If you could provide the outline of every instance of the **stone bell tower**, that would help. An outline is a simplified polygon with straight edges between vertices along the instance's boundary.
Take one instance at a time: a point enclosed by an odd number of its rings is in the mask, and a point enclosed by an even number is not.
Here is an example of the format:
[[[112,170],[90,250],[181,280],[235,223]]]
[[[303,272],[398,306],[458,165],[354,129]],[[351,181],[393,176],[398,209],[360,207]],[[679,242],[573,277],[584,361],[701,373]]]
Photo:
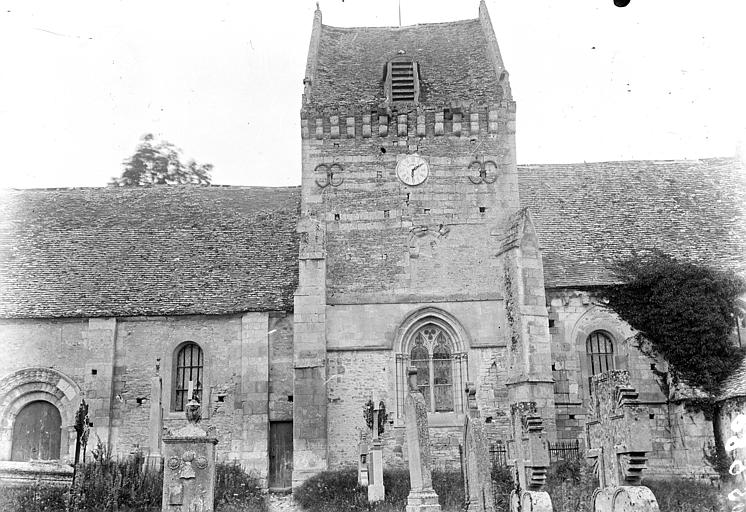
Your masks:
[[[530,219],[519,207],[515,138],[515,102],[485,2],[480,2],[477,19],[401,27],[338,28],[322,24],[321,10],[315,12],[305,77],[301,121],[302,153],[302,197],[300,222],[300,282],[295,298],[294,485],[320,470],[348,461],[358,444],[355,428],[361,406],[374,391],[385,397],[394,445],[403,420],[402,409],[407,367],[427,325],[441,343],[422,347],[432,363],[420,386],[436,420],[460,430],[465,407],[464,386],[469,375],[476,377],[489,354],[510,350],[511,379],[507,384],[511,397],[531,396],[542,407],[552,400],[546,308],[533,293],[544,286],[536,243],[532,245]],[[527,314],[544,316],[543,327],[521,318]],[[530,270],[522,268],[524,255],[531,255]]]

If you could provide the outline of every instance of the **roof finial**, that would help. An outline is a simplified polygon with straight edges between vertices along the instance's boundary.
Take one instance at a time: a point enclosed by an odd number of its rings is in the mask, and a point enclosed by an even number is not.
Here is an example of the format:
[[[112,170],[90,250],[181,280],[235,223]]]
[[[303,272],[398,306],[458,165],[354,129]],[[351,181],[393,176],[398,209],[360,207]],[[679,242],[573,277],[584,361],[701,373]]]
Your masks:
[[[319,11],[320,11],[320,8],[318,0],[316,3],[316,10]]]

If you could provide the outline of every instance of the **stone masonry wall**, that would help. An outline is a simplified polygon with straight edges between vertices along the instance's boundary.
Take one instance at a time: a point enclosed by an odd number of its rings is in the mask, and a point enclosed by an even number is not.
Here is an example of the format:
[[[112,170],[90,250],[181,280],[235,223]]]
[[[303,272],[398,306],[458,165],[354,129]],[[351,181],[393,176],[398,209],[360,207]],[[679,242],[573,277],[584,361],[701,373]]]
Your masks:
[[[329,468],[357,466],[358,446],[361,439],[370,440],[370,433],[366,426],[363,414],[363,406],[375,393],[384,400],[390,420],[382,437],[384,461],[387,467],[406,467],[407,453],[403,420],[396,421],[396,395],[395,356],[390,350],[351,350],[330,352],[327,359],[328,381],[327,385],[328,411]],[[496,440],[506,440],[509,426],[505,425],[508,415],[507,392],[504,375],[504,349],[474,349],[469,352],[469,378],[482,383],[478,388],[478,402],[487,415]],[[462,442],[464,415],[459,413],[435,413],[428,415],[431,439],[431,447],[434,466],[442,468],[459,468],[458,446]],[[490,368],[496,360],[500,368],[499,375],[504,377],[493,384],[488,380],[494,374]]]
[[[143,317],[115,319],[27,320],[5,320],[0,323],[0,331],[5,355],[0,362],[0,378],[26,367],[50,367],[67,376],[81,388],[81,393],[89,404],[94,427],[89,448],[94,448],[98,437],[105,443],[110,443],[115,453],[123,455],[135,450],[148,448],[150,396],[150,381],[159,357],[163,382],[164,427],[174,429],[186,424],[183,412],[172,412],[172,384],[175,351],[184,341],[194,341],[202,347],[204,358],[203,423],[214,428],[220,442],[217,447],[218,459],[236,459],[265,477],[267,470],[267,439],[270,410],[274,419],[292,419],[292,349],[293,324],[292,315],[259,313],[247,313],[243,315],[164,317]],[[270,373],[275,381],[275,387],[270,393],[269,384]]]

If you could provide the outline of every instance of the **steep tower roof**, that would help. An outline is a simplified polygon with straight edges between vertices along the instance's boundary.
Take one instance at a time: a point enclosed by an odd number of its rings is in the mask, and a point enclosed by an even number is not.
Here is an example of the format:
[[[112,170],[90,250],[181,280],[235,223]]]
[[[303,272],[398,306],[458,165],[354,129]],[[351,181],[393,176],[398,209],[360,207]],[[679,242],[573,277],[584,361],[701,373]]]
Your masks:
[[[386,102],[385,84],[387,63],[401,55],[409,57],[418,64],[420,89],[419,102],[433,106],[453,103],[482,104],[497,102],[510,96],[506,73],[486,7],[482,1],[477,19],[452,22],[423,24],[401,27],[365,27],[345,28],[322,25],[320,10],[315,16],[306,72],[306,90],[304,104],[319,108],[361,105],[380,105]]]

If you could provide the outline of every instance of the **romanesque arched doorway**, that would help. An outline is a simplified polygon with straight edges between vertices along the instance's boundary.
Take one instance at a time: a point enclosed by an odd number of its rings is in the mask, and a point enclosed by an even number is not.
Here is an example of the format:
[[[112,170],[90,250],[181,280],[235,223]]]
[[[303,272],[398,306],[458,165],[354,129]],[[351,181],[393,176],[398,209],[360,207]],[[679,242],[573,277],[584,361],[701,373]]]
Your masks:
[[[46,401],[39,400],[28,403],[20,410],[15,419],[13,427],[12,441],[11,460],[18,461],[60,459],[61,429],[62,420],[59,410],[52,404]]]

